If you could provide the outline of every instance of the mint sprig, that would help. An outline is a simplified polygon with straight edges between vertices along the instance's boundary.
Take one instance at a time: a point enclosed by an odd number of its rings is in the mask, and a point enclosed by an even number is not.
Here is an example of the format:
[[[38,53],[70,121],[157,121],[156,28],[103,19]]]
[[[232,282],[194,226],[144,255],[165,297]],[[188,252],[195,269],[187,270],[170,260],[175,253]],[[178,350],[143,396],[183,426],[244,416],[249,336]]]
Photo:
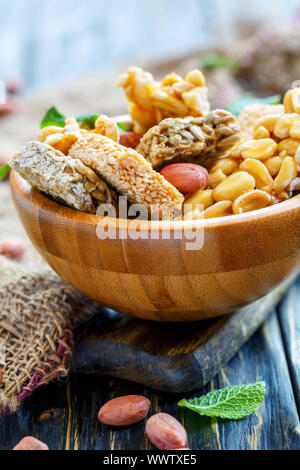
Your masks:
[[[42,120],[40,126],[42,130],[44,127],[53,126],[64,127],[65,125],[65,116],[60,113],[55,107],[51,107],[46,113]]]
[[[65,125],[66,116],[59,112],[56,107],[51,107],[46,113],[43,118],[40,125],[42,129],[48,126],[53,126],[64,127]],[[99,116],[98,114],[87,114],[76,117],[77,122],[79,123],[80,127],[88,130],[93,129],[96,121]]]
[[[226,110],[232,113],[233,115],[238,116],[245,107],[251,104],[266,104],[273,105],[280,104],[282,99],[281,95],[271,95],[273,96],[258,98],[260,97],[244,97],[237,100],[230,104],[226,107]]]
[[[95,123],[99,116],[100,115],[94,114],[86,114],[84,115],[83,115],[76,117],[77,122],[79,123],[81,128],[88,130],[94,129],[95,127]]]
[[[212,417],[216,417],[232,419],[240,419],[255,412],[263,401],[266,393],[266,389],[265,382],[262,381],[245,385],[231,386],[211,392],[198,398],[186,399],[181,400],[178,404],[179,406],[184,407],[196,412],[201,415]]]
[[[120,122],[117,122],[117,126],[120,127],[118,128],[126,132],[128,131],[128,127],[124,124]]]
[[[10,170],[10,167],[8,163],[4,165],[5,166],[0,167],[0,180],[4,179],[6,177]]]

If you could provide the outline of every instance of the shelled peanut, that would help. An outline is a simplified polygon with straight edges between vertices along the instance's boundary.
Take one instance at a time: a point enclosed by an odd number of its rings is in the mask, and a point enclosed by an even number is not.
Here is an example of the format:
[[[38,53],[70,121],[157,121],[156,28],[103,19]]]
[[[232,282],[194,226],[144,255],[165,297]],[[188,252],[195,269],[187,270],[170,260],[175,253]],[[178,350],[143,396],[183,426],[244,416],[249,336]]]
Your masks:
[[[271,114],[259,117],[253,126],[252,139],[241,141],[230,154],[211,163],[208,175],[207,187],[186,197],[184,205],[187,209],[185,218],[196,218],[201,217],[208,218],[234,214],[239,214],[263,208],[280,202],[292,197],[294,192],[300,190],[300,87],[288,91],[284,100],[284,114]]]

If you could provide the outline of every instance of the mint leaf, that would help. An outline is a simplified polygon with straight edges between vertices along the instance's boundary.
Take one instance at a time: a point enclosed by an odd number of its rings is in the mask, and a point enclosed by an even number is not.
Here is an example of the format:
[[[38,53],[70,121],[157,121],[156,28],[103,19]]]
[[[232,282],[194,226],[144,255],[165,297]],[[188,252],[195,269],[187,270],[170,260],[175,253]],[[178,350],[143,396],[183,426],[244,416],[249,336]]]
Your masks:
[[[124,124],[119,122],[117,122],[117,126],[120,127],[118,128],[126,132],[128,131],[128,127]]]
[[[258,382],[245,385],[232,386],[211,392],[201,397],[186,400],[185,398],[178,403],[179,406],[188,408],[198,413],[198,414],[213,417],[218,417],[232,419],[240,419],[255,412],[263,401],[266,393],[265,382]]]
[[[211,53],[206,55],[201,58],[201,64],[204,68],[212,70],[218,68],[225,68],[234,70],[238,70],[240,66],[238,61],[237,60],[230,57],[215,53]]]
[[[40,125],[41,129],[48,126],[52,126],[64,127],[65,125],[65,116],[60,113],[55,107],[51,107],[46,113],[42,120]]]
[[[81,128],[83,128],[87,130],[90,130],[95,128],[95,123],[99,116],[100,115],[94,114],[87,114],[79,116],[76,119],[78,123],[79,123]]]
[[[10,167],[8,163],[4,165],[5,166],[0,167],[0,180],[4,179],[6,177],[10,170]]]
[[[281,95],[275,95],[263,98],[253,97],[243,97],[227,106],[226,109],[233,114],[233,115],[238,116],[245,107],[251,104],[268,104],[273,105],[280,104],[282,99]]]

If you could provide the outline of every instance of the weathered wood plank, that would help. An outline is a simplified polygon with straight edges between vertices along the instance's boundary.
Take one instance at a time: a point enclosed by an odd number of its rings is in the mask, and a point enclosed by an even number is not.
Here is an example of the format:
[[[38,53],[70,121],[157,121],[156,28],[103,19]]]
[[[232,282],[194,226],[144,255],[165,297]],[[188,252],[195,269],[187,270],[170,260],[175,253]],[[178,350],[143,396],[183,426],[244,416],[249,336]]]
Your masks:
[[[203,442],[203,433],[190,433],[192,448],[204,447],[208,449],[214,448],[231,449],[300,449],[300,430],[297,410],[277,317],[274,313],[265,324],[217,376],[213,382],[213,386],[217,389],[225,386],[253,382],[259,380],[265,380],[268,391],[264,403],[256,413],[239,421],[214,420],[203,422],[201,417],[196,417],[190,412],[185,412],[185,420],[187,428],[193,427],[197,430],[197,423],[201,422],[206,430],[205,438]]]
[[[298,410],[298,414],[300,414],[300,277],[297,282],[293,286],[278,307],[280,325],[288,363],[291,378]]]
[[[0,423],[0,448],[9,450],[23,435],[32,434],[49,443],[51,449],[146,449],[151,447],[144,435],[144,422],[128,427],[116,430],[108,426],[97,423],[97,411],[101,404],[115,396],[131,393],[143,394],[149,397],[152,403],[151,413],[162,411],[171,413],[183,422],[188,430],[190,448],[197,449],[300,449],[299,420],[277,317],[275,312],[264,325],[208,386],[193,395],[199,395],[212,389],[234,384],[247,383],[258,380],[266,380],[268,391],[264,405],[255,414],[238,421],[219,420],[201,417],[187,410],[178,408],[177,402],[183,396],[154,391],[139,385],[122,380],[112,379],[102,376],[72,374],[67,381],[53,384],[43,387],[24,403],[17,414],[4,417]]]
[[[89,322],[71,358],[70,363],[73,372],[104,374],[133,381],[160,390],[180,393],[199,389],[209,382],[216,374],[234,355],[264,321],[271,310],[278,302],[295,278],[294,275],[264,297],[230,315],[201,322],[174,324],[149,322],[122,315],[110,318],[104,314],[96,317]]]

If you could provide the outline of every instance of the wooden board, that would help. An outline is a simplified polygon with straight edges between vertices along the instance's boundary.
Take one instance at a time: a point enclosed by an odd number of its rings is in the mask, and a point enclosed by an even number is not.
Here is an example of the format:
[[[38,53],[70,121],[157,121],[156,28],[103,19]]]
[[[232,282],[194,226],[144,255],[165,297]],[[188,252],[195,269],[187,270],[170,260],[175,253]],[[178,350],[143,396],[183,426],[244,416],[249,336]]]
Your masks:
[[[98,316],[86,324],[70,363],[73,372],[82,373],[97,373],[125,379],[160,390],[177,393],[190,391],[201,388],[209,382],[216,374],[233,356],[252,335],[264,321],[270,312],[277,304],[295,277],[295,274],[267,296],[232,314],[215,319],[200,322],[176,324],[159,324],[132,318],[106,309]]]
[[[113,450],[153,449],[145,434],[145,421],[119,429],[100,424],[97,420],[97,411],[102,404],[113,397],[128,394],[144,394],[151,400],[150,415],[160,411],[170,413],[182,422],[187,429],[189,447],[194,450],[236,450],[263,450],[300,449],[300,433],[299,410],[296,399],[300,389],[300,372],[299,355],[292,354],[300,340],[300,278],[280,304],[270,314],[264,324],[218,374],[202,389],[189,394],[174,394],[156,391],[128,381],[96,375],[71,374],[67,379],[54,382],[37,390],[21,407],[18,413],[6,416],[0,420],[0,449],[10,449],[24,436],[30,434],[48,443],[50,449]],[[263,404],[256,413],[241,420],[235,421],[201,417],[191,411],[177,407],[177,402],[184,397],[197,396],[225,386],[252,382],[259,380],[266,380],[267,394]]]

